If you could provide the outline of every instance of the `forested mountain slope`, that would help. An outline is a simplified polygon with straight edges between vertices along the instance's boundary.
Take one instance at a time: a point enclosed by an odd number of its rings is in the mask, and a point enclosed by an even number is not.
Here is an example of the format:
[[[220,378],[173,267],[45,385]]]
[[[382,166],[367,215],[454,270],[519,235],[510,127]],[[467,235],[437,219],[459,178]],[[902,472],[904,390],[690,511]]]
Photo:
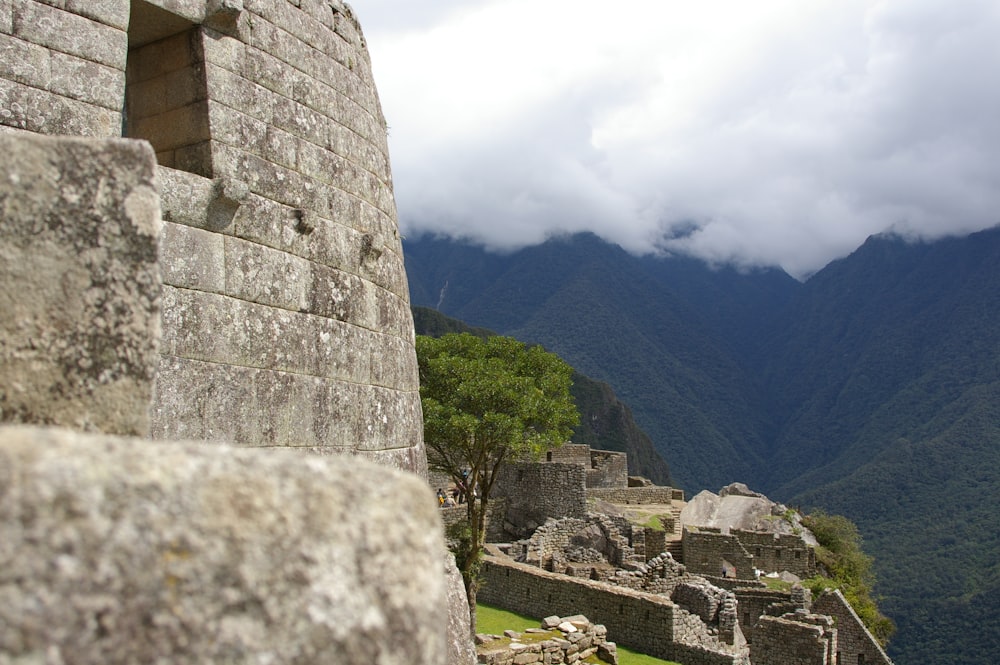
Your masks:
[[[771,431],[758,382],[727,339],[735,333],[718,330],[700,310],[706,301],[700,286],[715,274],[701,263],[688,262],[688,269],[704,277],[690,276],[677,282],[698,287],[674,288],[669,278],[647,270],[636,258],[588,233],[555,240],[501,258],[476,248],[434,240],[407,241],[405,248],[413,304],[437,307],[442,313],[525,340],[540,343],[592,378],[609,383],[621,399],[630,406],[640,427],[650,435],[662,455],[670,462],[673,480],[686,489],[718,488],[733,481],[757,478],[762,472],[763,434]],[[770,273],[744,276],[745,290],[771,293],[774,276]],[[798,284],[785,274],[784,295],[768,298],[785,301]]]
[[[574,430],[572,442],[589,445],[596,449],[621,451],[628,454],[629,474],[645,476],[659,485],[672,486],[669,466],[655,449],[651,440],[634,422],[630,409],[619,400],[609,385],[592,379],[575,370],[572,377],[571,393],[580,413],[581,422]],[[437,337],[450,333],[468,333],[481,337],[497,334],[485,328],[473,328],[460,321],[423,307],[412,307],[416,334]]]
[[[776,499],[841,512],[859,524],[876,561],[884,607],[901,627],[889,650],[900,665],[939,661],[962,664],[992,663],[1000,649],[1000,615],[995,611],[1000,590],[1000,545],[995,525],[1000,495],[1000,229],[917,245],[892,237],[873,236],[852,255],[829,265],[802,285],[779,271],[742,273],[729,269],[713,270],[694,260],[638,258],[588,235],[552,241],[502,257],[446,241],[422,240],[404,243],[413,300],[473,323],[545,345],[582,371],[609,383],[634,410],[636,419],[668,461],[675,481],[689,491],[742,481]]]
[[[858,523],[877,558],[885,611],[895,617],[900,629],[893,652],[902,663],[936,659],[954,663],[992,663],[1000,649],[1000,616],[983,611],[996,605],[1000,587],[1000,540],[996,526],[1000,500],[1000,231],[994,230],[918,246],[893,238],[873,237],[851,256],[828,266],[805,284],[773,330],[764,388],[773,399],[773,415],[782,425],[770,456],[772,473],[761,486],[774,494],[848,515]],[[977,639],[954,634],[960,626],[977,626]]]

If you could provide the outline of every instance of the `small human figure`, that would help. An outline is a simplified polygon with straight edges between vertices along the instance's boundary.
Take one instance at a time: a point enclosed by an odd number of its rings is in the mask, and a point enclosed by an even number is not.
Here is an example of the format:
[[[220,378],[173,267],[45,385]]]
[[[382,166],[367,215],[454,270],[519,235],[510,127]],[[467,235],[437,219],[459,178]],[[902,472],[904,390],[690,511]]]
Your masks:
[[[446,496],[444,492],[441,488],[437,488],[437,498],[439,503],[439,507],[444,507],[445,501]]]

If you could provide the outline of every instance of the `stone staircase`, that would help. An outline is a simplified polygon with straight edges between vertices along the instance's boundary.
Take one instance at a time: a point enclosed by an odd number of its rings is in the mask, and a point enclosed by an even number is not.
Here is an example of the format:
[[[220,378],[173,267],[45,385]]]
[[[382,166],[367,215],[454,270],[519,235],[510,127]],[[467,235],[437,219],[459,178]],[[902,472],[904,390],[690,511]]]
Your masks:
[[[682,539],[682,527],[680,517],[684,504],[676,500],[671,503],[671,511],[673,519],[673,530],[672,535],[668,537],[666,544],[665,551],[670,553],[674,560],[679,563],[683,563]]]

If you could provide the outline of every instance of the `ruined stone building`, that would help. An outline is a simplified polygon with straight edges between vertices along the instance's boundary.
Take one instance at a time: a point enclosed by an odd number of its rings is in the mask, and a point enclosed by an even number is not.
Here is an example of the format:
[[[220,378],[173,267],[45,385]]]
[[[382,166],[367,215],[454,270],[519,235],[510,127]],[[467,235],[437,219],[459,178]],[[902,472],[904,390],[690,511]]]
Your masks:
[[[806,589],[772,590],[757,576],[761,571],[808,577],[816,575],[815,542],[797,532],[801,527],[784,507],[736,483],[722,490],[719,497],[705,492],[680,510],[683,494],[668,488],[646,485],[627,487],[623,476],[612,482],[593,482],[609,475],[591,473],[599,463],[608,468],[606,451],[592,451],[585,446],[564,446],[541,462],[508,465],[498,481],[498,498],[491,518],[502,522],[503,529],[491,529],[493,540],[480,599],[533,617],[577,611],[607,626],[610,635],[622,645],[687,665],[853,665],[857,663],[892,663],[838,590],[824,592],[814,600]],[[634,523],[624,515],[642,504],[671,504],[671,514],[703,524],[686,523],[674,533]]]
[[[382,115],[363,34],[350,7],[336,0],[0,0],[0,141],[6,156],[0,186],[0,423],[55,426],[104,435],[73,436],[62,430],[0,428],[0,503],[7,532],[0,539],[0,587],[11,591],[1,612],[0,660],[75,653],[76,662],[270,659],[282,662],[442,662],[445,643],[441,526],[429,493],[385,467],[426,474],[413,331]],[[105,435],[225,442],[243,449],[145,443]],[[274,453],[256,449],[347,453],[376,463]],[[360,501],[379,485],[379,502]],[[393,561],[400,551],[411,557],[405,567]]]
[[[385,126],[361,29],[348,5],[323,0],[0,0],[0,126],[34,133],[108,138],[121,136],[148,140],[156,153],[163,222],[161,246],[163,337],[151,412],[152,437],[223,440],[250,446],[311,448],[329,452],[350,451],[396,467],[420,471],[425,467],[411,316],[391,181]]]

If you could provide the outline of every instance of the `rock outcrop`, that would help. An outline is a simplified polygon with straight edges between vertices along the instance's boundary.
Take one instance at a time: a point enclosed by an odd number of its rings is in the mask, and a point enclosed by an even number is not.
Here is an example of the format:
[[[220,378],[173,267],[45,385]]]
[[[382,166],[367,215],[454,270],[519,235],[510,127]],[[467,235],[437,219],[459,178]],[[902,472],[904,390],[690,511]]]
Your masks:
[[[426,485],[418,478],[358,460],[194,444],[177,444],[27,427],[1,427],[0,436],[0,626],[0,662],[94,663],[241,662],[389,664],[445,662],[445,627],[440,614],[445,602],[445,581],[440,564],[444,549],[440,523]],[[368,487],[393,487],[373,501]]]

